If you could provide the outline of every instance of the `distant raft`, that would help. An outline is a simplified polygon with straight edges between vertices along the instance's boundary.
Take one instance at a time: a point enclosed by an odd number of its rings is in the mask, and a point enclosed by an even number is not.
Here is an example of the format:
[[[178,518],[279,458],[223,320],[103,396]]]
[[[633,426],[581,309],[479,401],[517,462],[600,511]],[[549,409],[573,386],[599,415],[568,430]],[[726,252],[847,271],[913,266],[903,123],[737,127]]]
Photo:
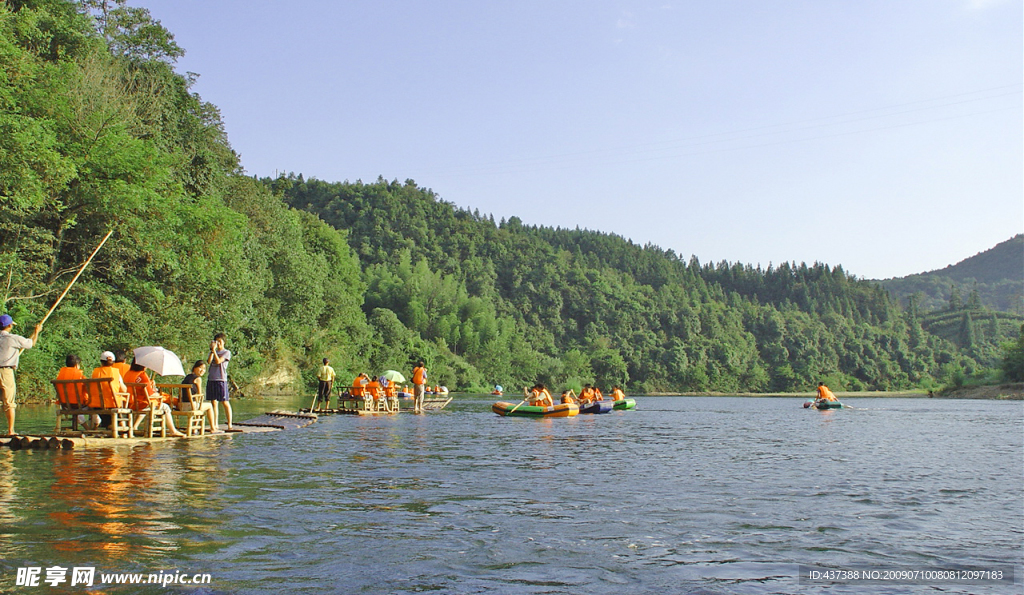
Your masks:
[[[497,414],[503,416],[530,417],[569,417],[576,416],[580,411],[579,405],[574,404],[558,404],[551,407],[547,407],[524,405],[517,406],[515,403],[501,402],[497,402],[492,405],[492,411]]]
[[[612,408],[615,410],[632,410],[636,408],[636,400],[632,398],[628,398],[612,402]]]
[[[613,408],[613,403],[606,401],[598,401],[592,403],[580,405],[579,413],[584,414],[595,414],[610,413]]]

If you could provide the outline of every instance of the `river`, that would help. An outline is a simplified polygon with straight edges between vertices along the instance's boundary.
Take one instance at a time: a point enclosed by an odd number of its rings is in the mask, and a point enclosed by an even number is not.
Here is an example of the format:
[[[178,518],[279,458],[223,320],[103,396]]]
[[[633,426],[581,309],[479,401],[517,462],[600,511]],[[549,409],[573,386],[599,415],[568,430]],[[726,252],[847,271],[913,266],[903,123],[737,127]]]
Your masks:
[[[604,594],[937,593],[1020,593],[1024,527],[1024,406],[1021,402],[923,399],[843,399],[854,408],[822,412],[801,408],[802,400],[781,398],[639,397],[637,410],[563,419],[502,418],[490,412],[491,397],[458,397],[446,410],[423,415],[323,417],[307,429],[72,451],[0,451],[0,544],[0,591],[20,593],[400,593]],[[45,586],[46,570],[55,567],[182,577],[210,574],[208,585]],[[1004,572],[1004,582],[939,582],[938,570],[965,569]],[[299,398],[236,401],[237,419],[278,408],[298,408]],[[54,414],[45,407],[22,407],[18,427],[21,432],[50,430]],[[798,564],[845,573],[836,584],[801,572]],[[39,587],[17,585],[31,567],[43,569]]]

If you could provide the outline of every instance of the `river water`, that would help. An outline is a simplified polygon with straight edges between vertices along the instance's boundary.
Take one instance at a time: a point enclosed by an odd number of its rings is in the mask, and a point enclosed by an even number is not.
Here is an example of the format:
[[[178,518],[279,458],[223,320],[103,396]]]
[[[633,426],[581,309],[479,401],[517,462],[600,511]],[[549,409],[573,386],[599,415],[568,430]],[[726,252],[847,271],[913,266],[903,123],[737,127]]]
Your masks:
[[[0,591],[20,593],[488,593],[517,594],[1020,593],[1024,536],[1024,406],[1020,402],[874,398],[845,400],[855,408],[825,412],[803,409],[797,399],[706,397],[639,397],[637,410],[563,419],[502,418],[490,412],[491,397],[458,397],[446,410],[425,415],[323,417],[307,428],[290,431],[61,452],[0,450]],[[122,573],[210,574],[210,583],[200,586],[19,586],[18,569],[59,567]],[[956,582],[903,578],[856,583],[801,579],[798,564],[841,571],[921,571],[967,567],[1016,573],[1016,584]],[[275,408],[298,408],[298,399],[236,401],[239,420]],[[19,408],[19,431],[51,429],[51,409]]]

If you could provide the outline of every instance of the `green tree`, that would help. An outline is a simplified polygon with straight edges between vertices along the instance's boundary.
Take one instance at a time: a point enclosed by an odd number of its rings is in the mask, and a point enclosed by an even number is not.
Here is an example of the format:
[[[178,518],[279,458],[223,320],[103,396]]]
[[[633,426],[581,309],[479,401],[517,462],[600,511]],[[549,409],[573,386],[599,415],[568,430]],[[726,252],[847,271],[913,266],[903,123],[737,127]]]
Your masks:
[[[1003,372],[1007,379],[1016,382],[1024,382],[1024,323],[1022,325],[1016,342],[1006,344],[1003,348],[1003,355],[1001,366]]]

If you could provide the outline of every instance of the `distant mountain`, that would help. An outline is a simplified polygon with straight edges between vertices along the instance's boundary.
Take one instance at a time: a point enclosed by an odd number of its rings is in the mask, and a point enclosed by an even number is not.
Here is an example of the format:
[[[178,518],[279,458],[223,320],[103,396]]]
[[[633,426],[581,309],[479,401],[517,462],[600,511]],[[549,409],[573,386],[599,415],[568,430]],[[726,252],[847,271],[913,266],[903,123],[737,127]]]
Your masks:
[[[939,270],[897,278],[878,281],[893,296],[905,304],[911,295],[918,294],[918,307],[925,312],[944,309],[957,304],[967,304],[972,302],[1000,311],[1024,315],[1024,234],[1019,234],[1008,240],[1000,243],[990,249]]]

